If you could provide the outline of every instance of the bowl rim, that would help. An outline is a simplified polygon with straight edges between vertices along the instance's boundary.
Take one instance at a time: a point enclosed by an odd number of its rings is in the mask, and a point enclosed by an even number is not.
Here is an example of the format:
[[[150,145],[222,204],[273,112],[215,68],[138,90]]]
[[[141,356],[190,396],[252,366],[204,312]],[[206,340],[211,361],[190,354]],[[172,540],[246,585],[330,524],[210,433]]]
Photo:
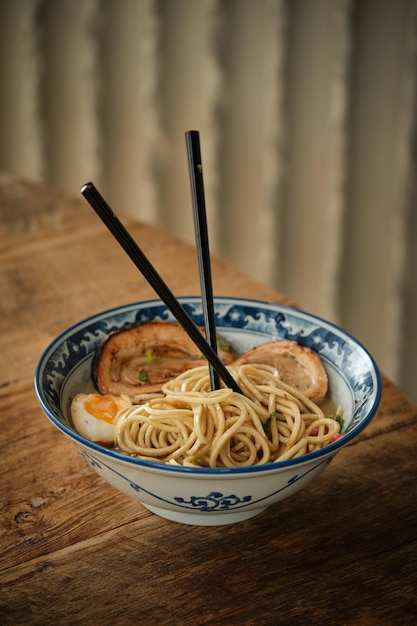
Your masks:
[[[356,437],[371,421],[379,405],[382,392],[382,376],[374,358],[359,340],[336,324],[316,315],[292,306],[254,299],[223,296],[215,296],[214,301],[220,304],[233,302],[260,306],[279,312],[286,312],[301,316],[321,326],[326,327],[356,346],[369,361],[372,374],[375,384],[373,401],[367,416],[340,438],[323,448],[295,458],[252,466],[206,468],[177,466],[130,456],[88,440],[64,423],[52,410],[49,406],[42,388],[42,375],[49,357],[53,354],[64,338],[73,334],[74,330],[86,327],[91,321],[123,313],[138,307],[165,305],[159,298],[131,302],[96,312],[74,323],[59,333],[43,350],[36,366],[34,376],[34,386],[37,399],[43,411],[53,425],[75,443],[114,460],[133,467],[156,471],[156,472],[181,474],[190,476],[209,477],[226,475],[230,477],[235,475],[267,473],[305,464],[327,456],[332,456]],[[180,303],[201,303],[201,296],[178,296]]]

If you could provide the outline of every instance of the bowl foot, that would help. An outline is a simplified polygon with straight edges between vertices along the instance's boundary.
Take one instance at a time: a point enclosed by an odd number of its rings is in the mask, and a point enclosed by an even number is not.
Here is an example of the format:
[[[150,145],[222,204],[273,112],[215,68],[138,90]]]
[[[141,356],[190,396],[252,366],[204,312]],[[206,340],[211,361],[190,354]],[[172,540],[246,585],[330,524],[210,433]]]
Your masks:
[[[256,516],[263,512],[267,507],[257,509],[243,512],[223,513],[203,513],[199,512],[191,513],[185,513],[173,511],[141,503],[146,508],[157,516],[179,523],[190,525],[205,526],[218,526],[232,524],[244,521]]]

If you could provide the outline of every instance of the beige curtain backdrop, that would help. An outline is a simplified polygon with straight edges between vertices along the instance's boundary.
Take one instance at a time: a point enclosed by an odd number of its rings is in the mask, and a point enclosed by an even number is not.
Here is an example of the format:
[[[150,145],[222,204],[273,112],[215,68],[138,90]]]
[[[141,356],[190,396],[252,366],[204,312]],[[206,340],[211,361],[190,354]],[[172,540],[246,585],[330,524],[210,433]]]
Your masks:
[[[338,323],[364,343],[384,370],[417,402],[417,298],[416,122],[417,0],[0,0],[0,168],[75,193],[86,180],[94,180],[117,211],[134,215],[192,242],[194,235],[184,131],[198,128],[201,135],[211,249],[251,274],[285,292],[303,308]]]

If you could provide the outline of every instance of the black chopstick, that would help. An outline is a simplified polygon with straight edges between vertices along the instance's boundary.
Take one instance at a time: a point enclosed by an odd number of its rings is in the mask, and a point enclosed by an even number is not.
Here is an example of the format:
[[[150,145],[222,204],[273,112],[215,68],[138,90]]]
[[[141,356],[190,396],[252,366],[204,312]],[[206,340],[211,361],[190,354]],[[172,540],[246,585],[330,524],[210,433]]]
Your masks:
[[[80,188],[82,194],[128,255],[190,337],[201,351],[227,386],[237,392],[243,393],[230,373],[176,298],[137,244],[106,202],[92,182],[88,182]]]
[[[194,221],[199,268],[206,339],[217,355],[217,340],[213,296],[209,245],[203,175],[199,131],[191,130],[185,133],[186,137],[192,196]],[[219,376],[213,366],[209,364],[210,371],[211,389],[217,389],[221,386]]]

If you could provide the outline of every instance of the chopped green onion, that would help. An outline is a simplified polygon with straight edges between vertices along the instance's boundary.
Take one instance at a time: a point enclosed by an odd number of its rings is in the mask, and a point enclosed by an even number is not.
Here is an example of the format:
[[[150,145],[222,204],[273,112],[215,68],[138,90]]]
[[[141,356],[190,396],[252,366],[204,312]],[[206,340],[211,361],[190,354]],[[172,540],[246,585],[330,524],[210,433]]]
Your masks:
[[[263,428],[265,433],[268,433],[272,420],[276,417],[276,411],[273,411],[269,416],[265,422],[263,424]]]
[[[231,352],[234,350],[233,349],[230,343],[224,338],[220,335],[216,335],[216,337],[218,348],[224,352]]]
[[[152,347],[149,347],[145,349],[145,359],[150,363],[154,362],[158,358],[158,354],[156,353]]]
[[[145,368],[142,368],[139,374],[139,381],[143,383],[149,382],[148,381],[148,377],[147,372]]]
[[[340,432],[341,432],[344,426],[344,421],[342,417],[338,414],[337,413],[328,417],[331,419],[333,419],[339,423],[340,428]]]

